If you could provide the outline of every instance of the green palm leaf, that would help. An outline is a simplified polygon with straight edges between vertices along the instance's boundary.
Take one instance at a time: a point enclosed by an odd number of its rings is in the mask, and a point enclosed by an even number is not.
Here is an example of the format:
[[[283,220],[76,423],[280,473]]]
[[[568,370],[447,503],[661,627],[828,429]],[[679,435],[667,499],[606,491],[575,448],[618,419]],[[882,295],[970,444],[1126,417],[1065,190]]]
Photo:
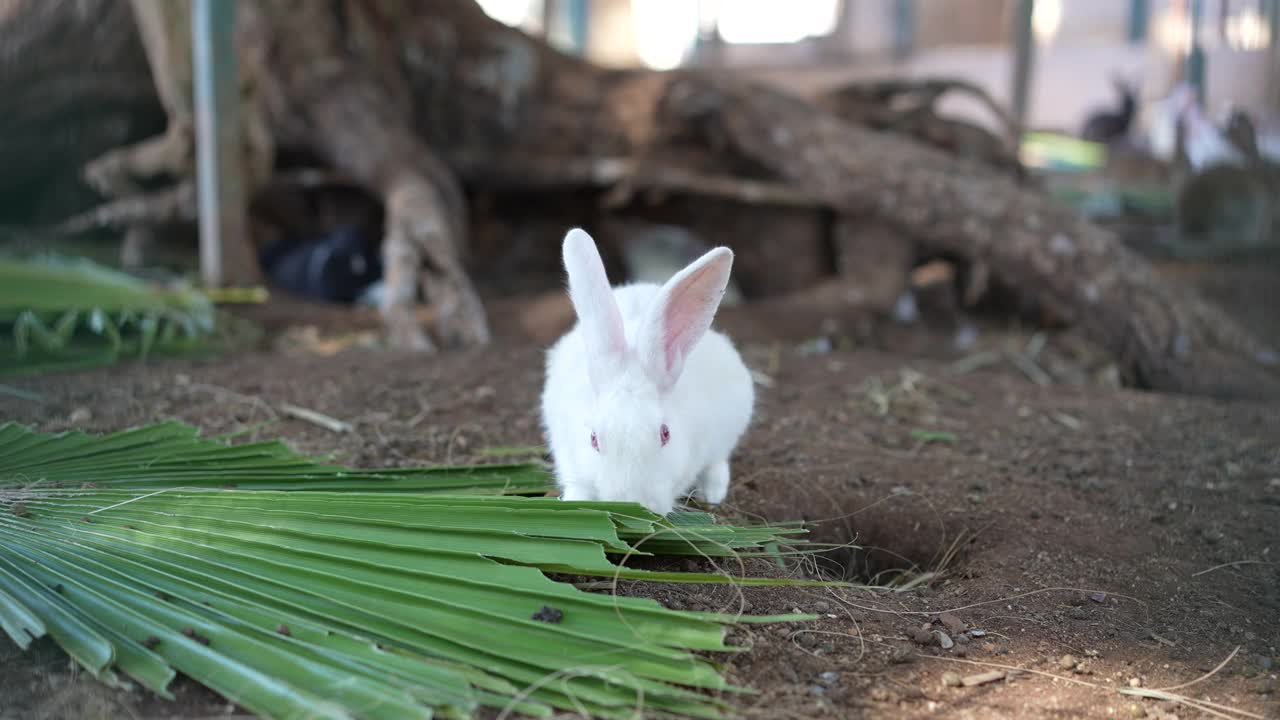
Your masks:
[[[163,695],[177,671],[268,717],[466,717],[482,706],[548,716],[554,709],[581,710],[603,717],[654,716],[721,717],[737,688],[727,685],[715,664],[694,651],[732,652],[724,641],[726,625],[738,621],[792,620],[669,611],[653,600],[586,593],[548,576],[547,572],[666,581],[729,582],[718,574],[645,572],[618,564],[619,555],[658,553],[728,556],[756,553],[801,531],[794,526],[727,526],[702,513],[677,513],[665,519],[627,503],[571,503],[538,496],[550,486],[545,468],[531,464],[368,471],[315,462],[273,442],[234,446],[200,437],[193,428],[173,422],[102,436],[38,433],[13,424],[0,426],[0,627],[22,647],[46,634],[107,685],[133,681]],[[786,584],[794,581],[733,579],[733,583]]]
[[[0,258],[0,375],[21,375],[110,364],[126,357],[145,357],[151,354],[209,354],[237,340],[252,338],[257,331],[248,322],[219,313],[206,295],[188,286],[165,287],[83,260],[49,258],[20,260]]]

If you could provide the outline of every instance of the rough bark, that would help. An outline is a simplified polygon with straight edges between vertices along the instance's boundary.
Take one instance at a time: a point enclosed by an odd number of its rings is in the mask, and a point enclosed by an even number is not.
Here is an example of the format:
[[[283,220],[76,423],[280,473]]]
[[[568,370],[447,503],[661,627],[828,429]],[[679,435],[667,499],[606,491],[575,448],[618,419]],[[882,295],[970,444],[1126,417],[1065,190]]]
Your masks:
[[[75,2],[52,2],[48,0],[8,0],[0,14],[0,85],[5,101],[5,111],[0,116],[0,222],[8,224],[48,223],[77,210],[93,199],[92,191],[79,181],[79,168],[87,161],[111,149],[154,133],[163,127],[164,117],[149,78],[146,57],[136,34],[129,5],[115,0],[79,0]]]
[[[341,3],[336,12],[318,12],[314,3],[294,0],[261,5],[249,21],[270,43],[268,61],[273,70],[266,78],[275,123],[323,155],[332,166],[378,195],[385,206],[383,249],[386,287],[381,308],[394,346],[428,350],[434,345],[419,325],[414,312],[419,288],[434,309],[436,335],[448,345],[484,345],[491,339],[483,307],[462,262],[461,247],[468,231],[465,203],[457,177],[418,136],[411,124],[411,94],[395,55],[394,31],[386,12],[403,12],[402,8],[383,8],[374,3]]]
[[[1174,287],[1155,276],[1146,262],[1121,244],[1118,239],[1071,210],[978,165],[892,135],[850,125],[805,104],[756,88],[690,76],[674,84],[661,111],[667,123],[704,128],[704,132],[729,138],[732,148],[777,171],[781,177],[846,212],[873,214],[903,229],[929,250],[983,261],[995,277],[1083,328],[1117,355],[1127,380],[1137,386],[1162,390],[1236,397],[1280,396],[1276,352],[1256,341],[1233,320],[1186,289]]]
[[[850,123],[876,130],[888,130],[964,158],[976,160],[1023,181],[1029,179],[1014,147],[1005,138],[1016,135],[1013,119],[980,87],[962,80],[937,78],[921,80],[885,80],[851,83],[823,93],[817,100],[818,105]],[[940,115],[937,105],[944,96],[953,92],[974,96],[999,122],[1003,135],[994,134],[974,123]]]

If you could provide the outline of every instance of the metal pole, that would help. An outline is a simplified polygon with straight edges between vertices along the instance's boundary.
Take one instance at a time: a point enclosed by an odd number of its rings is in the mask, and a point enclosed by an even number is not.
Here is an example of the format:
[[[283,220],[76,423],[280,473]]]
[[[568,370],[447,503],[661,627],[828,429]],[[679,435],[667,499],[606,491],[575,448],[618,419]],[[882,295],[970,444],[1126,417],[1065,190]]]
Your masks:
[[[549,38],[555,14],[555,0],[543,0],[541,11],[541,33],[544,40],[549,40]]]
[[[1280,0],[1267,0],[1265,7],[1267,13],[1266,18],[1269,37],[1267,78],[1268,102],[1272,111],[1280,113]]]
[[[242,183],[238,74],[235,40],[235,0],[194,0],[192,10],[192,41],[196,129],[200,251],[202,278],[208,287],[220,287],[230,284],[251,284],[259,279],[257,263],[250,250],[247,232],[246,205]]]
[[[1030,82],[1033,70],[1034,56],[1034,38],[1032,28],[1032,19],[1034,11],[1034,0],[1016,0],[1012,29],[1014,49],[1011,102],[1011,112],[1014,122],[1016,135],[1013,139],[1016,147],[1020,145],[1021,137],[1026,128],[1030,91]]]
[[[1139,45],[1144,43],[1147,36],[1150,13],[1150,5],[1149,0],[1131,0],[1130,5],[1128,36],[1130,44]]]
[[[1205,101],[1205,55],[1200,42],[1203,7],[1203,0],[1189,0],[1189,23],[1191,39],[1191,46],[1186,59],[1186,79],[1195,92],[1197,102],[1203,105]]]
[[[895,0],[893,20],[894,34],[894,58],[900,60],[905,58],[911,54],[914,44],[914,0]]]
[[[570,39],[574,53],[580,56],[585,56],[587,49],[589,26],[589,10],[587,0],[566,0],[568,15],[567,19]]]

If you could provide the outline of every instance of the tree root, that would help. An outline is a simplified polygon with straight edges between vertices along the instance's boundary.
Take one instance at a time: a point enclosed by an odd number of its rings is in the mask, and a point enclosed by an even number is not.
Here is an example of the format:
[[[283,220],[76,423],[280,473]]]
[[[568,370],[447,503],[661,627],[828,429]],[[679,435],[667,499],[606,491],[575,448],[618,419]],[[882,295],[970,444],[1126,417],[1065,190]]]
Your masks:
[[[1057,315],[1074,322],[1117,355],[1124,377],[1133,385],[1149,389],[1233,397],[1280,397],[1280,356],[1245,332],[1234,320],[1187,291],[1170,286],[1114,236],[1047,197],[975,164],[889,134],[859,128],[766,89],[712,79],[689,77],[673,85],[663,105],[666,122],[728,139],[733,150],[773,170],[781,177],[846,213],[869,213],[901,229],[926,250],[980,261],[996,276]]]
[[[107,228],[127,228],[133,226],[150,226],[182,222],[195,222],[198,216],[195,186],[193,181],[185,180],[174,186],[157,191],[130,195],[104,204],[66,220],[58,226],[58,232],[65,234],[72,234]]]

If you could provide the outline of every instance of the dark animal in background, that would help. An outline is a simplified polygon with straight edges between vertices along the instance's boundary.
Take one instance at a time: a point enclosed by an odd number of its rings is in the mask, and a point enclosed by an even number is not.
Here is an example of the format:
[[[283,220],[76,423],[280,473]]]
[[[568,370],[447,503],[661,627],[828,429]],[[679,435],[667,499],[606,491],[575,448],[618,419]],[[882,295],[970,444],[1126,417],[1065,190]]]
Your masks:
[[[1227,138],[1244,156],[1248,161],[1255,164],[1261,161],[1256,126],[1248,113],[1239,108],[1235,108],[1229,113],[1224,133]]]
[[[368,287],[382,277],[382,263],[378,241],[371,242],[367,230],[358,225],[344,224],[336,227],[317,237],[282,240],[263,249],[259,255],[260,263],[273,284],[282,289],[305,297],[336,303],[354,303]]]
[[[1115,109],[1094,111],[1087,119],[1081,132],[1081,139],[1109,145],[1127,138],[1136,113],[1137,101],[1135,88],[1120,77],[1113,77],[1112,81],[1119,95],[1119,105]]]

